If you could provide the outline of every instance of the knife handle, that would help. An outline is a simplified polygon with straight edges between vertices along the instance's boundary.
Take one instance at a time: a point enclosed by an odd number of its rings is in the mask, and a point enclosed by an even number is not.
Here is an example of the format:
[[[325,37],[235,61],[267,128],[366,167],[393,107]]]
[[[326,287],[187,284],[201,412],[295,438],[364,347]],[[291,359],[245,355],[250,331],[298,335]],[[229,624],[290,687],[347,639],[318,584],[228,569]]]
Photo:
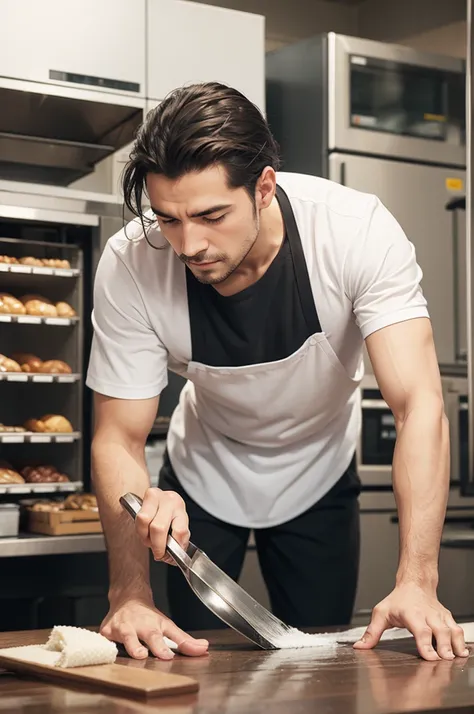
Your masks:
[[[191,565],[191,559],[188,554],[171,535],[168,535],[166,550],[183,570],[183,571],[189,569]],[[135,494],[130,492],[119,498],[119,501],[123,508],[128,512],[131,517],[135,520],[142,506],[143,502],[141,498]],[[191,544],[193,552],[197,549]]]

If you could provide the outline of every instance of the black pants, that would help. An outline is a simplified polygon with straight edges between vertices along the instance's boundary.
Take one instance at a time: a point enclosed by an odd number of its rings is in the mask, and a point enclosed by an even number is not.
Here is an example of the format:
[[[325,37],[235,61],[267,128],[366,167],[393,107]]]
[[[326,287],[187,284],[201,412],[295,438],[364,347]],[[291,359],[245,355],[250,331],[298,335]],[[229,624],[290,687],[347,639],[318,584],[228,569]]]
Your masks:
[[[356,592],[359,563],[359,504],[360,482],[353,463],[326,496],[300,516],[279,526],[254,530],[257,551],[261,569],[268,591],[273,613],[287,624],[300,628],[350,624]],[[191,540],[200,548],[223,570],[237,581],[242,569],[250,532],[248,528],[234,526],[216,519],[195,503],[186,493],[177,478],[166,453],[160,475],[160,489],[177,491],[185,501],[190,522]],[[185,631],[224,628],[223,623],[206,608],[194,594],[177,567],[168,567],[167,590],[171,619]]]

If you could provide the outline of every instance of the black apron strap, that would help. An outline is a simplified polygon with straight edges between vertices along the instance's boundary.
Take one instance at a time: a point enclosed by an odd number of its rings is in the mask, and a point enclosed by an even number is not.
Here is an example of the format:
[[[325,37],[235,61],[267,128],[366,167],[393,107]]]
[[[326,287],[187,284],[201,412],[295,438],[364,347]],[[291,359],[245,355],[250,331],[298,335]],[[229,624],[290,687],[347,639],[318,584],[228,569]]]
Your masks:
[[[292,257],[294,269],[301,305],[306,322],[311,334],[321,333],[322,331],[315,304],[303,249],[298,229],[292,207],[287,195],[281,187],[277,184],[276,191],[276,196],[282,213]]]

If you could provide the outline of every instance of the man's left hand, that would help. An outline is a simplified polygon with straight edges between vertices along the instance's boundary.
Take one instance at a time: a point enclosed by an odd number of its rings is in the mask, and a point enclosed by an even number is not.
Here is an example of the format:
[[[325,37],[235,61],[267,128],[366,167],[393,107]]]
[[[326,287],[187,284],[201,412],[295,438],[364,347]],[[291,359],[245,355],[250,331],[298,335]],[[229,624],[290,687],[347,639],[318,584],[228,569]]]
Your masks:
[[[466,647],[463,629],[457,625],[450,612],[439,601],[432,589],[428,590],[414,583],[397,585],[393,591],[374,608],[371,621],[361,640],[354,644],[354,648],[361,649],[371,649],[377,645],[384,631],[393,627],[406,628],[413,634],[420,655],[426,660],[452,660],[455,656],[466,657],[470,654]],[[435,648],[432,644],[435,639]]]

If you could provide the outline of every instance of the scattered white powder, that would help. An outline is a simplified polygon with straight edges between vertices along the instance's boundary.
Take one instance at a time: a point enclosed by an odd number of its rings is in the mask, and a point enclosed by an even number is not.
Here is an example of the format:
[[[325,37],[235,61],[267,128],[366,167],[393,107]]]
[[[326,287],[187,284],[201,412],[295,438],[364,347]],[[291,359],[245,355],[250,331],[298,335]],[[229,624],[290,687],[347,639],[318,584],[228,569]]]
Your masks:
[[[64,668],[93,665],[108,664],[115,662],[118,653],[117,646],[99,633],[81,628],[69,626],[58,626],[53,628],[46,644],[0,649],[0,655],[13,658],[18,660]]]
[[[313,634],[304,633],[295,628],[291,628],[289,632],[275,639],[274,642],[278,648],[283,649],[310,647],[337,647],[338,644],[352,644],[358,641],[363,635],[367,628],[363,626],[349,629],[345,631],[333,633]],[[413,636],[410,631],[404,628],[390,628],[382,634],[381,641],[389,641],[401,639],[412,638]],[[466,643],[474,643],[474,622],[468,623],[461,623],[464,633]]]
[[[338,642],[336,634],[325,633],[323,634],[313,634],[305,633],[295,628],[290,628],[288,632],[275,638],[273,642],[277,648],[282,649],[317,647],[336,647]]]

